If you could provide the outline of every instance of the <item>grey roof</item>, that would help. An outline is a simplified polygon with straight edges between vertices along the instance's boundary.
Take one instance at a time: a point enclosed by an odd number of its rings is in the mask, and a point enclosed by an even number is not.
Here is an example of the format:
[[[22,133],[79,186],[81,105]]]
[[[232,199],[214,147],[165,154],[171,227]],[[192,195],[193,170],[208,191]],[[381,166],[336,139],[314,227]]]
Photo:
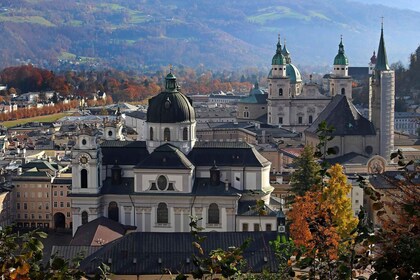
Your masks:
[[[238,215],[243,216],[260,216],[260,214],[256,208],[256,200],[245,200],[247,201],[240,200],[238,204]],[[277,212],[274,211],[267,206],[265,206],[265,211],[266,209],[267,213],[265,216],[277,216]]]
[[[108,165],[117,163],[120,165],[136,165],[140,161],[148,156],[149,154],[146,148],[146,143],[143,141],[118,141],[106,141],[101,144],[103,158],[102,163]]]
[[[262,93],[263,94],[258,94],[252,93],[252,94],[238,101],[238,103],[255,104],[267,104],[267,102],[268,94]]]
[[[55,254],[60,257],[61,257],[66,260],[71,260],[81,254],[85,257],[84,258],[89,256],[101,248],[102,247],[96,246],[53,246],[51,251],[51,255]]]
[[[267,166],[271,163],[266,159],[252,146],[244,142],[197,142],[194,148],[188,155],[188,157],[193,164],[197,166],[207,166],[212,165],[213,162],[216,162],[218,166],[236,166],[259,167]]]
[[[127,116],[128,116],[139,119],[146,120],[147,114],[146,112],[137,110],[138,111],[134,111],[126,113],[124,114]]]
[[[193,165],[183,153],[176,147],[172,145],[167,143],[157,148],[148,156],[138,164],[137,163],[136,168],[147,169],[192,169]]]
[[[82,261],[80,268],[84,271],[89,274],[95,273],[101,262],[107,262],[111,261],[110,268],[112,273],[116,275],[145,275],[161,274],[168,270],[172,272],[178,272],[189,273],[194,270],[194,266],[191,255],[199,253],[192,245],[192,241],[196,241],[190,233],[169,233],[135,232],[127,235],[106,245]],[[253,272],[261,272],[265,267],[270,271],[276,271],[278,266],[274,250],[269,244],[269,241],[277,239],[278,232],[206,232],[201,235],[207,238],[202,242],[202,246],[206,255],[212,250],[220,248],[227,249],[232,246],[238,247],[242,245],[247,239],[251,239],[250,245],[246,248],[243,255],[247,263],[248,267],[243,269],[247,272],[251,267]]]
[[[238,196],[238,195],[241,191],[237,189],[230,186],[229,185],[227,189],[226,190],[225,183],[221,182],[220,181],[218,185],[214,186],[210,184],[210,179],[206,178],[196,178],[194,182],[193,190],[192,193],[197,196]]]
[[[361,115],[354,106],[347,98],[345,95],[336,95],[318,117],[305,132],[313,133],[315,134],[320,123],[325,120],[328,125],[334,126],[333,136],[358,135],[376,135],[375,129],[372,123]]]
[[[377,61],[375,66],[375,70],[380,70],[378,71],[385,70],[390,70],[388,63],[387,56],[384,39],[383,32],[383,28],[381,28],[381,33],[379,45],[377,55]]]
[[[338,163],[339,164],[367,164],[369,157],[353,152],[351,152],[340,156],[328,159],[327,160],[329,163],[334,164]]]

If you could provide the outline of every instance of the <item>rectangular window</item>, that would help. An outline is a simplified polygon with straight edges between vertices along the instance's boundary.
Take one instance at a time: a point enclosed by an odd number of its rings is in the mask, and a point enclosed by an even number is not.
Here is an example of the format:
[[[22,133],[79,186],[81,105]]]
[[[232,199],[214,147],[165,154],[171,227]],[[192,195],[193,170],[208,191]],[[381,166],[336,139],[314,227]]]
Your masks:
[[[41,220],[43,218],[41,213],[40,215],[39,213],[38,218],[39,219]]]
[[[301,124],[302,124],[303,120],[303,119],[300,115],[298,118],[298,123]]]
[[[48,210],[49,210],[49,203],[47,203],[49,202],[45,203],[45,209]]]
[[[26,212],[24,215],[24,219],[28,219],[28,214]]]
[[[31,219],[35,220],[33,219],[35,219],[35,214],[33,212],[31,215]]]
[[[35,198],[35,193],[33,192],[30,193],[31,198]]]
[[[67,212],[67,216],[69,219],[70,215],[70,212]]]
[[[17,198],[20,198],[20,192],[17,192],[16,195]]]
[[[283,124],[283,118],[281,117],[279,117],[279,124]]]
[[[266,231],[272,231],[272,225],[270,224],[266,224]]]
[[[38,210],[42,210],[42,202],[39,202],[38,206]]]
[[[64,192],[62,191],[60,191],[60,196],[64,196]]]
[[[47,192],[45,192],[44,195],[45,198],[49,198],[49,193]]]
[[[28,206],[27,208],[27,203],[25,203],[23,204],[24,210],[27,210]]]
[[[247,232],[249,230],[248,227],[248,223],[243,223],[242,226],[242,230],[243,232]]]
[[[57,197],[57,191],[54,191],[54,197]]]
[[[255,223],[254,225],[254,229],[255,233],[256,231],[260,231],[260,225],[257,223]]]
[[[54,204],[54,208],[57,208],[58,206],[58,204],[55,200]]]
[[[64,202],[60,202],[60,207],[63,208],[64,206]]]
[[[71,207],[71,203],[69,202],[67,202],[67,207]]]
[[[24,192],[24,198],[27,198],[28,197],[28,193],[26,192]]]
[[[20,203],[17,203],[16,205],[16,209],[19,210],[20,210]]]
[[[17,214],[17,219],[20,219],[21,217],[20,213]]]
[[[38,198],[42,198],[42,192],[38,192]]]

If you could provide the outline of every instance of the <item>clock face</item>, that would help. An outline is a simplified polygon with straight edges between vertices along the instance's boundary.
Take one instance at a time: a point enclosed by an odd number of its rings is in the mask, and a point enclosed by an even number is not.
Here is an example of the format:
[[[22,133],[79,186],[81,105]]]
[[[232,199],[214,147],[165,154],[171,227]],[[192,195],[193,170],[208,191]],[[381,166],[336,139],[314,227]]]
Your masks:
[[[79,162],[82,164],[87,164],[89,160],[88,156],[84,155],[81,155],[79,158]]]

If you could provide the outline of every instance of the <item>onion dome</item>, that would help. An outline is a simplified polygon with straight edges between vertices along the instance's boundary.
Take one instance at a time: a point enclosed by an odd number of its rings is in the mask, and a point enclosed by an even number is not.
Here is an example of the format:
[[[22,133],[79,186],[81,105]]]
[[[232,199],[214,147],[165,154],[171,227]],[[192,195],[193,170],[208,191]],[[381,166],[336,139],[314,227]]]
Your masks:
[[[147,122],[156,123],[168,123],[191,122],[195,122],[195,112],[192,104],[192,100],[179,91],[179,87],[176,81],[176,77],[170,72],[165,79],[165,90],[156,96],[149,100],[149,105],[147,113]]]
[[[297,67],[290,63],[286,65],[286,74],[289,78],[292,84],[293,83],[300,82],[302,81],[300,72]]]
[[[276,52],[272,59],[272,65],[284,65],[285,63],[284,64],[285,59],[282,53],[282,47],[280,41],[280,37],[279,35],[277,46]]]
[[[335,57],[334,61],[334,65],[348,65],[348,60],[345,54],[344,50],[344,46],[342,42],[342,37],[339,46],[338,54]]]

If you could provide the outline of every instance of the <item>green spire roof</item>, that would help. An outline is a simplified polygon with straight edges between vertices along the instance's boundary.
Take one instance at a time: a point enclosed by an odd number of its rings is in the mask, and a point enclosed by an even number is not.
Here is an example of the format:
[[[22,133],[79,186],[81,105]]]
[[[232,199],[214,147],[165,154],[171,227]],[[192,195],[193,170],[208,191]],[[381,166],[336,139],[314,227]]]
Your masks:
[[[341,38],[339,46],[338,54],[335,57],[333,66],[334,65],[348,65],[348,60],[345,54],[344,50],[344,46],[342,42],[342,38]]]
[[[377,60],[375,68],[375,70],[390,70],[390,68],[388,64],[386,51],[385,44],[383,36],[383,25],[381,29],[381,34],[378,51],[377,54]]]
[[[282,54],[283,54],[285,58],[286,64],[290,64],[291,62],[290,52],[288,50],[286,46],[286,38],[284,41],[284,45],[282,50]]]
[[[282,47],[280,41],[280,36],[279,34],[277,46],[276,53],[273,57],[272,60],[272,65],[284,65],[284,61],[285,59],[282,53]]]

